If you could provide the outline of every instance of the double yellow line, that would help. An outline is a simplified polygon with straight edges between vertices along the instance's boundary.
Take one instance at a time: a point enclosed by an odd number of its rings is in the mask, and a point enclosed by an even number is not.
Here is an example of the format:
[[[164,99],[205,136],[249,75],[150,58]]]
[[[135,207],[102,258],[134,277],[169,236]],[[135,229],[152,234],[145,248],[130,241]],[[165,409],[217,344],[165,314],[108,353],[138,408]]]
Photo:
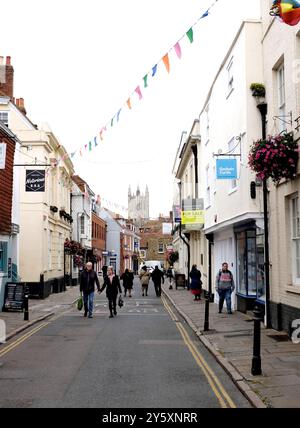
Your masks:
[[[211,388],[218,400],[222,408],[236,408],[236,406],[213,371],[208,364],[198,349],[191,340],[187,332],[174,313],[164,297],[162,297],[162,301],[166,309],[169,313],[173,321],[175,321],[178,329],[182,337],[184,342],[190,351],[196,362],[206,377],[209,384]]]
[[[12,350],[18,346],[23,342],[33,335],[46,326],[51,322],[47,322],[41,324],[37,327],[25,334],[21,337],[13,342],[2,350],[0,350],[0,357],[4,356],[4,355]]]

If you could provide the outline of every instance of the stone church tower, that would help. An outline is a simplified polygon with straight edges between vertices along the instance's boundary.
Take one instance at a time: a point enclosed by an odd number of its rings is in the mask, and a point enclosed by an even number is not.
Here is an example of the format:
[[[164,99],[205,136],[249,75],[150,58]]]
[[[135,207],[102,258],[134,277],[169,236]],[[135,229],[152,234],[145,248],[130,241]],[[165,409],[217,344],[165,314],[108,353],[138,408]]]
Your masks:
[[[149,220],[149,194],[148,187],[146,185],[145,194],[141,194],[141,193],[138,185],[137,189],[136,194],[132,194],[130,186],[129,185],[128,196],[128,218],[134,220],[135,222],[139,222],[142,220]]]

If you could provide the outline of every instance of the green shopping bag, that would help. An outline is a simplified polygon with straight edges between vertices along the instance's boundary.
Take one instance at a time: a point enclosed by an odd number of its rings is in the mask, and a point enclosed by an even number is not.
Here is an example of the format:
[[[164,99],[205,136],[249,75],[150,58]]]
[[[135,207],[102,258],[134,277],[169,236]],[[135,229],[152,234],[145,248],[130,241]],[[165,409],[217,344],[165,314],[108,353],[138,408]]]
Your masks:
[[[77,301],[77,308],[80,312],[82,310],[83,306],[83,299],[81,294]]]

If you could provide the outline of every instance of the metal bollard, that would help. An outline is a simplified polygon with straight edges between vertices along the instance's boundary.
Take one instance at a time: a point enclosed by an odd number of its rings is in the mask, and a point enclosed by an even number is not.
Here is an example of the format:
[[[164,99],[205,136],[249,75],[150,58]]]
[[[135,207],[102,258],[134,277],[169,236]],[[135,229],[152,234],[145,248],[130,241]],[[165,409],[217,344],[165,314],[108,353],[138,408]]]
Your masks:
[[[255,306],[254,310],[253,311],[254,328],[253,347],[253,354],[252,363],[251,374],[254,376],[260,375],[262,374],[261,365],[261,357],[260,353],[261,343],[261,311],[258,306]]]
[[[29,321],[29,303],[28,305],[29,297],[29,293],[27,287],[27,285],[25,289],[24,300],[24,321]]]
[[[204,327],[204,331],[209,331],[209,310],[210,298],[210,294],[211,293],[207,292],[205,294],[205,314]]]

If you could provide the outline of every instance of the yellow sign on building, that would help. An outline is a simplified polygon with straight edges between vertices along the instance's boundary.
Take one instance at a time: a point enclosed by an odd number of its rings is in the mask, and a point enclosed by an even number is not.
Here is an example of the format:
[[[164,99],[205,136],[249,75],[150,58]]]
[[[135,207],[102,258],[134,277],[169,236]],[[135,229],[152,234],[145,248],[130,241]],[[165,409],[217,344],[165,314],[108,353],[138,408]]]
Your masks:
[[[191,210],[187,211],[182,211],[181,214],[181,219],[182,225],[197,224],[204,224],[204,210]]]

